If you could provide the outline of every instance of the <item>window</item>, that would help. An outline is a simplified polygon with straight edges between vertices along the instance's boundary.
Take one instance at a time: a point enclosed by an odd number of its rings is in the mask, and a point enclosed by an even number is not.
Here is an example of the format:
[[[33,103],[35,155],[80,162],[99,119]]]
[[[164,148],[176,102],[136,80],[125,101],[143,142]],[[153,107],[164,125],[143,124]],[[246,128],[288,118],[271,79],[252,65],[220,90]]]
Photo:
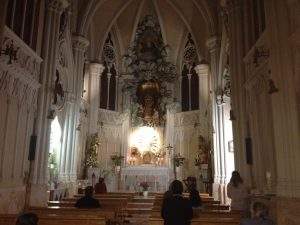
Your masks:
[[[109,33],[104,46],[103,49],[102,60],[105,67],[100,80],[100,108],[111,110],[116,110],[117,108],[117,77],[116,56],[114,46],[111,36],[111,34]]]
[[[37,1],[33,0],[11,0],[8,2],[6,20],[6,25],[18,35],[28,46],[33,47],[36,37],[35,38],[36,33],[35,29],[37,26],[35,23],[36,19],[38,16],[37,12],[36,14],[38,4]]]
[[[182,111],[198,110],[199,108],[199,79],[197,74],[194,69],[198,60],[197,51],[193,39],[192,41],[191,33],[190,35],[189,33],[187,42],[185,46],[182,65],[181,78],[181,95]]]

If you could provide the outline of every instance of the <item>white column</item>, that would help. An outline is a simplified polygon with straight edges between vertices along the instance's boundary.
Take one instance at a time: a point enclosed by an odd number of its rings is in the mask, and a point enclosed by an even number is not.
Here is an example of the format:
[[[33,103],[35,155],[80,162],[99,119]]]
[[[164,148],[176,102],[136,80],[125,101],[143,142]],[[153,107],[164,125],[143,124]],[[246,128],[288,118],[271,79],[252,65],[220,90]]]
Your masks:
[[[213,138],[214,148],[213,155],[214,161],[214,175],[213,194],[216,199],[223,200],[222,191],[223,188],[222,183],[222,162],[221,155],[224,150],[220,146],[220,134],[221,136],[220,129],[220,110],[217,104],[216,100],[217,96],[216,95],[216,91],[218,88],[218,81],[219,71],[218,67],[220,47],[219,39],[216,37],[211,37],[207,42],[207,46],[209,50],[210,54],[210,62],[211,80],[213,85],[212,89],[213,93],[211,97],[212,105],[212,114],[214,131]]]
[[[199,111],[200,109],[202,116],[206,112],[209,100],[209,84],[208,80],[209,76],[209,65],[207,64],[200,64],[195,67],[195,70],[199,78]]]
[[[90,113],[89,134],[95,134],[98,130],[97,124],[98,120],[98,113],[100,105],[100,82],[102,73],[104,69],[104,65],[97,63],[90,63],[90,112]]]
[[[119,77],[117,74],[115,77],[116,82],[115,87],[115,111],[119,110],[118,109],[118,96],[119,90],[118,92],[119,88]]]
[[[112,75],[109,71],[107,74],[107,102],[106,109],[109,109],[110,97],[110,80]]]
[[[187,74],[188,78],[188,82],[189,94],[189,110],[191,110],[191,78],[192,74],[188,73],[190,74]]]
[[[83,154],[80,153],[86,149],[82,149],[81,139],[83,138],[83,135],[79,135],[81,134],[75,130],[80,122],[80,108],[82,104],[84,95],[83,96],[84,86],[84,80],[83,73],[85,73],[84,69],[85,57],[85,53],[89,45],[89,41],[85,37],[78,35],[72,35],[72,42],[74,62],[75,69],[74,71],[75,77],[74,81],[75,87],[74,93],[75,99],[73,106],[72,111],[70,115],[72,118],[72,126],[70,132],[72,132],[72,143],[70,146],[71,155],[70,158],[71,164],[68,172],[70,176],[70,181],[73,182],[77,179],[77,167],[80,162],[79,156]],[[71,189],[70,192],[71,194]]]
[[[56,62],[58,50],[59,29],[60,23],[60,16],[62,12],[69,4],[63,0],[48,0],[46,6],[46,10],[44,34],[42,58],[44,59],[41,70],[41,80],[42,86],[40,90],[38,101],[37,124],[35,130],[38,137],[34,165],[32,173],[31,200],[30,198],[31,206],[45,206],[47,203],[47,178],[48,156],[49,149],[50,127],[51,120],[47,118],[49,114],[52,96],[51,88],[56,69]]]

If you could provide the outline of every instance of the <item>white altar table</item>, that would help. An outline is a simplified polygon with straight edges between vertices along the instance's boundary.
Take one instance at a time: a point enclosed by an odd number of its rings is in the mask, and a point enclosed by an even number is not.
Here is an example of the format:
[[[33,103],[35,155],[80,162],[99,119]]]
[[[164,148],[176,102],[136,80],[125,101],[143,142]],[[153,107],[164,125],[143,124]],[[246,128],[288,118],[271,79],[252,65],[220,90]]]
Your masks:
[[[169,184],[173,179],[174,178],[172,170],[168,167],[155,166],[149,165],[142,165],[138,166],[130,166],[122,168],[121,172],[121,176],[123,187],[124,185],[123,189],[129,191],[141,191],[140,183],[146,181],[149,185],[149,191],[154,192],[164,192],[168,190]]]

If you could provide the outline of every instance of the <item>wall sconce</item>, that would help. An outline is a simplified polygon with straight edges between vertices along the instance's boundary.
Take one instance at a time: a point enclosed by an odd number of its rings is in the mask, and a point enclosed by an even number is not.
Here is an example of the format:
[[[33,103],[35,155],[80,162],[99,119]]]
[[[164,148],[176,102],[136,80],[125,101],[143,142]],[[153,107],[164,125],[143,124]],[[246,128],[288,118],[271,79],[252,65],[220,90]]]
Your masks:
[[[268,81],[269,87],[269,89],[268,93],[271,94],[278,92],[279,90],[275,85],[274,81],[271,79],[269,79]]]
[[[15,48],[14,45],[13,40],[11,40],[10,44],[7,44],[5,48],[6,49],[1,50],[0,55],[4,54],[5,55],[9,57],[9,62],[8,60],[7,64],[12,64],[12,62],[17,60],[17,53],[19,49],[19,47]]]
[[[258,62],[260,58],[268,58],[270,55],[269,50],[265,50],[264,47],[264,46],[260,47],[255,47],[253,57],[253,63],[256,67],[259,66],[259,62]]]
[[[230,116],[229,120],[234,121],[236,120],[236,118],[234,114],[233,110],[230,110]]]

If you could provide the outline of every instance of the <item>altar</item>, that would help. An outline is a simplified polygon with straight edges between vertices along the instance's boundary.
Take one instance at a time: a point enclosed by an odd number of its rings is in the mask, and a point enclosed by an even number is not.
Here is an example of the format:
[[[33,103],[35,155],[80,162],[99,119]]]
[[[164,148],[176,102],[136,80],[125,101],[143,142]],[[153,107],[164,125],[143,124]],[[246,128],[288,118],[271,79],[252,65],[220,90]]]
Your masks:
[[[174,179],[173,171],[168,167],[149,165],[139,165],[137,166],[130,166],[122,168],[121,173],[121,180],[123,185],[123,189],[127,191],[134,191],[138,192],[141,191],[140,182],[147,182],[149,186],[149,192],[164,192],[168,190],[170,182]]]

